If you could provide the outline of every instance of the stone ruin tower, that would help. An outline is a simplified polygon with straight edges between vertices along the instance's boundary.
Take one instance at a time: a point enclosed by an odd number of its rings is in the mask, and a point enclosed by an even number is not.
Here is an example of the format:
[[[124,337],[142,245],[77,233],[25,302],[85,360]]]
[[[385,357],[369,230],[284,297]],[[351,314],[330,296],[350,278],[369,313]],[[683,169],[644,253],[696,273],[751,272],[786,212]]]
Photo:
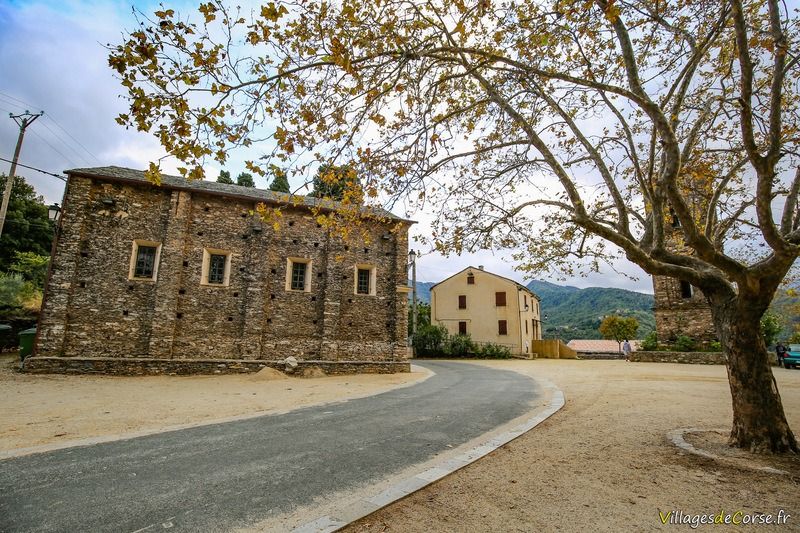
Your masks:
[[[654,296],[654,311],[657,336],[660,342],[672,342],[680,335],[685,335],[700,343],[705,344],[718,340],[714,326],[710,306],[707,299],[700,289],[687,282],[664,276],[653,276]],[[671,221],[666,229],[668,246],[673,250],[680,251],[685,248],[679,221],[671,210]],[[693,206],[698,210],[706,204],[701,199],[693,198]]]

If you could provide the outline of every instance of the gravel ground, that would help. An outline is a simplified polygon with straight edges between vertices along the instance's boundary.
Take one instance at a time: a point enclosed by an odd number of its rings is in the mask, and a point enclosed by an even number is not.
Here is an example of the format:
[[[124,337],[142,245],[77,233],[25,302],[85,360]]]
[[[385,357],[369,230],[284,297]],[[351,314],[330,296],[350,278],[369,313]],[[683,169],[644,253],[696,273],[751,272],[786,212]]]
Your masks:
[[[608,361],[538,360],[485,362],[479,363],[549,378],[566,393],[566,407],[532,431],[464,469],[344,529],[349,532],[532,531],[618,531],[691,530],[688,525],[679,526],[668,523],[689,514],[703,514],[770,513],[777,519],[779,510],[791,515],[786,523],[769,529],[779,531],[800,531],[800,463],[799,459],[771,461],[778,467],[791,470],[789,475],[757,473],[741,464],[734,466],[682,453],[666,439],[666,432],[678,428],[717,428],[730,426],[732,414],[725,367]],[[790,424],[800,436],[800,370],[774,369]],[[731,525],[700,526],[699,531],[749,531],[757,528]],[[769,459],[759,458],[758,465],[771,463]],[[741,514],[730,518],[744,520]]]

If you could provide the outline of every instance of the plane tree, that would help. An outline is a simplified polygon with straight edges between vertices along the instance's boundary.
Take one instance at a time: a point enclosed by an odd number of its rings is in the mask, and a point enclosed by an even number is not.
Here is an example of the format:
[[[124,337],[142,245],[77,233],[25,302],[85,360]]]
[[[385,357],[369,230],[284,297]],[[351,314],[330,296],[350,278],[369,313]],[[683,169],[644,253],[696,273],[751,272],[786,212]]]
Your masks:
[[[797,16],[777,0],[426,0],[273,1],[251,12],[213,0],[182,16],[165,7],[151,15],[140,14],[141,24],[110,49],[109,61],[128,93],[131,109],[117,120],[155,134],[168,152],[185,162],[184,175],[198,179],[207,158],[224,162],[232,149],[258,149],[247,169],[260,174],[273,162],[302,172],[315,165],[345,166],[358,173],[368,200],[434,212],[437,220],[429,239],[443,253],[479,249],[509,249],[526,271],[592,269],[624,257],[651,274],[678,278],[702,290],[711,306],[715,328],[726,355],[733,410],[730,444],[756,451],[797,451],[759,330],[759,321],[800,250],[798,143],[798,83]],[[157,180],[160,168],[153,162],[148,175]]]

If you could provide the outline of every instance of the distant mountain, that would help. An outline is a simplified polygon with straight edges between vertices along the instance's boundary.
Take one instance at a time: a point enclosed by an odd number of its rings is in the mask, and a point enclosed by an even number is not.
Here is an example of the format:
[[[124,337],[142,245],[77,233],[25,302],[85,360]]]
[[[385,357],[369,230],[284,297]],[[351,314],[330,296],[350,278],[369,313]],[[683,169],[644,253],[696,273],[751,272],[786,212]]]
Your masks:
[[[622,289],[594,287],[582,289],[570,286],[562,286],[547,282],[534,280],[528,284],[529,288],[541,298],[541,310],[543,318],[545,336],[549,338],[557,337],[567,342],[572,339],[598,339],[602,338],[598,330],[602,318],[607,315],[634,316],[638,321],[640,327],[636,337],[640,339],[656,328],[653,311],[654,299],[652,295]]]
[[[546,337],[551,338],[557,337],[567,342],[572,339],[601,339],[598,328],[603,316],[613,314],[636,317],[640,326],[637,338],[642,338],[656,328],[652,309],[654,304],[653,296],[623,289],[594,287],[582,289],[572,286],[562,286],[550,282],[534,280],[526,286],[541,298],[541,307]],[[430,289],[436,282],[418,282],[417,285],[418,301],[430,304]]]

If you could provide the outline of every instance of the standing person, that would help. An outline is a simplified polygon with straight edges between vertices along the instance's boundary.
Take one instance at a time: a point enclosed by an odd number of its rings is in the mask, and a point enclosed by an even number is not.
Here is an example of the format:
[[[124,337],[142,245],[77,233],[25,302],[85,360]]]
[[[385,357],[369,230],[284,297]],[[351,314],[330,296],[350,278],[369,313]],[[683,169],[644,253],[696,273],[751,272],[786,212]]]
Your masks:
[[[628,340],[626,338],[623,344],[623,351],[625,358],[626,361],[629,361],[631,350],[631,346]]]
[[[786,346],[782,342],[778,342],[777,346],[776,344],[777,363],[779,367],[784,366],[783,360],[786,354],[787,350]]]

